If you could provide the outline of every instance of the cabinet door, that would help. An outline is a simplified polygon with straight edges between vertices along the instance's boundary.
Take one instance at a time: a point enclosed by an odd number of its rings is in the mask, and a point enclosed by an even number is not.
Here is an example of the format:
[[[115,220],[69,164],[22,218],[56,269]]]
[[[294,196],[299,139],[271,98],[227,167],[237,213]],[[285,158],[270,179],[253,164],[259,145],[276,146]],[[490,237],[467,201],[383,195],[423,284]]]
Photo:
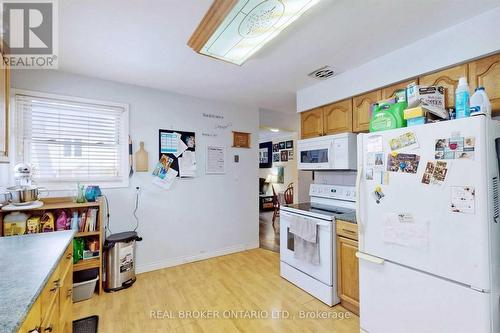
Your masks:
[[[418,78],[416,78],[409,80],[405,81],[386,87],[381,90],[381,99],[386,99],[393,98],[395,95],[396,90],[405,89],[409,84],[414,83],[418,84]]]
[[[19,333],[28,333],[36,330],[40,331],[41,323],[41,303],[40,299],[37,299],[33,305],[21,327],[18,332]]]
[[[500,53],[492,56],[474,61],[469,64],[470,78],[471,94],[474,90],[474,89],[481,86],[484,87],[492,105],[492,115],[500,114]]]
[[[312,110],[301,113],[301,138],[304,139],[308,138],[317,137],[323,135],[323,112],[322,108],[317,108]]]
[[[324,134],[334,134],[346,132],[352,132],[352,99],[348,99],[339,102],[333,103],[329,105],[323,107],[324,129]]]
[[[337,274],[338,294],[344,307],[353,312],[359,315],[359,274],[358,259],[355,255],[358,249],[358,242],[342,237],[337,237]]]
[[[372,105],[377,102],[381,99],[381,90],[377,90],[361,95],[357,96],[353,98],[353,132],[361,132],[369,130],[370,116],[370,109]]]
[[[425,86],[431,86],[435,85],[442,86],[446,88],[445,95],[445,107],[455,107],[455,88],[457,87],[458,83],[460,77],[468,77],[468,66],[469,65],[465,64],[457,66],[453,67],[434,73],[419,77],[419,84]]]

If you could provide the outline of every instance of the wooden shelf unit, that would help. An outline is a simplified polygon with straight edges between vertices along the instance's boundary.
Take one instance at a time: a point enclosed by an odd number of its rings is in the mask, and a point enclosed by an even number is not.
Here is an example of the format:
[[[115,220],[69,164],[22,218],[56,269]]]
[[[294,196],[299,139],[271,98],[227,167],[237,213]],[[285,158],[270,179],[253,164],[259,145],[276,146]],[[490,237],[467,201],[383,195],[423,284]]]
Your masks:
[[[99,230],[88,232],[79,232],[75,234],[74,238],[80,238],[91,237],[98,238],[99,244],[99,256],[95,258],[81,260],[73,265],[73,272],[83,271],[84,270],[98,268],[99,270],[99,279],[97,283],[99,296],[103,291],[103,268],[102,260],[103,256],[104,236],[103,229],[105,218],[104,212],[105,202],[103,197],[98,198],[97,202],[77,203],[73,202],[73,198],[69,197],[60,197],[56,198],[46,198],[41,200],[45,203],[42,207],[28,210],[18,210],[30,215],[30,212],[36,213],[36,215],[40,215],[41,212],[63,210],[78,210],[80,214],[84,210],[90,208],[98,208],[97,221],[97,229]],[[3,216],[12,212],[0,210],[0,235],[3,235]],[[54,218],[56,219],[58,215],[54,214]]]

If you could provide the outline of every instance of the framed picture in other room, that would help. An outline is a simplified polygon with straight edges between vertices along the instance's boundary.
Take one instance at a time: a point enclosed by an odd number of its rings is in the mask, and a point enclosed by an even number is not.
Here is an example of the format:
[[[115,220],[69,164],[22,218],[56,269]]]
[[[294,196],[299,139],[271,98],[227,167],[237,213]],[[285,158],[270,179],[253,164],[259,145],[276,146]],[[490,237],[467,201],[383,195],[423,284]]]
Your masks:
[[[278,153],[273,153],[273,162],[280,162],[280,154]]]
[[[286,141],[286,149],[290,149],[293,148],[293,140],[288,140],[290,141]]]
[[[286,148],[286,144],[283,140],[283,142],[279,142],[279,149],[281,150]]]
[[[293,149],[289,150],[288,151],[288,160],[290,161],[294,160],[294,153]]]
[[[280,152],[281,156],[281,162],[287,162],[288,160],[288,152],[287,150],[283,150]]]
[[[271,168],[272,166],[272,142],[270,141],[268,142],[260,143],[259,146],[259,168]]]
[[[275,144],[273,144],[273,152],[279,152],[279,144],[277,143]]]

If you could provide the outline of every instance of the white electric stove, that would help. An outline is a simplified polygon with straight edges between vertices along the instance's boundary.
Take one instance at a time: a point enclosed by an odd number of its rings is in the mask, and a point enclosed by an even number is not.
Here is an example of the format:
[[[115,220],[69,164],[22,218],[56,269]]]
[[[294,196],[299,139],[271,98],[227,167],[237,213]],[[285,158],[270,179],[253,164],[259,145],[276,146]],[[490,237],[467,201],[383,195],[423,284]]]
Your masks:
[[[337,293],[336,272],[335,219],[355,212],[355,206],[356,194],[354,186],[345,186],[310,184],[310,203],[306,203],[282,206],[280,213],[280,275],[328,305],[332,306],[340,302]],[[294,258],[294,236],[290,231],[290,222],[294,216],[300,216],[316,222],[317,227],[320,258],[320,264],[316,265]]]

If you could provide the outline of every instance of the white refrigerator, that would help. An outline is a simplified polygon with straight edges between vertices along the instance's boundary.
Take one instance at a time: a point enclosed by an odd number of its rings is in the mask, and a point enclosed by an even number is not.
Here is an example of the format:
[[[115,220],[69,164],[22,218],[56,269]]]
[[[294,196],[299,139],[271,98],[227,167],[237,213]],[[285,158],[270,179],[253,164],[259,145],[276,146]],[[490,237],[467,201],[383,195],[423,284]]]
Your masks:
[[[359,135],[358,142],[357,214],[359,233],[360,317],[361,332],[376,333],[453,333],[498,333],[500,316],[500,223],[498,213],[498,180],[499,174],[496,141],[500,136],[500,123],[479,115],[469,118]]]

